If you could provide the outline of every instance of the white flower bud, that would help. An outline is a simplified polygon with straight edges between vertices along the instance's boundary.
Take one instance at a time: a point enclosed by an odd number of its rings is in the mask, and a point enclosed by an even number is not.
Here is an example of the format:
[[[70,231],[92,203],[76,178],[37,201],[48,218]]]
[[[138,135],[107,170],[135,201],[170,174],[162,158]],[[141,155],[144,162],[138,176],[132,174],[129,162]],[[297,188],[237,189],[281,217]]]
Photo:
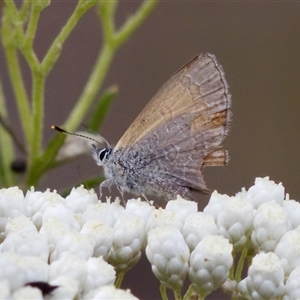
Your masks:
[[[51,292],[51,300],[72,299],[79,299],[79,295],[81,291],[80,284],[78,280],[70,278],[69,276],[57,274],[57,277],[52,277],[55,279],[50,280],[49,284],[53,286],[58,286],[55,290]]]
[[[35,226],[31,220],[23,214],[15,218],[11,219],[9,218],[5,228],[5,231],[6,235],[13,232],[25,232],[29,234],[38,234],[37,228]]]
[[[61,203],[56,203],[48,206],[45,210],[42,217],[42,225],[50,219],[55,219],[67,224],[72,228],[76,230],[80,230],[80,225],[76,219],[75,216],[74,212],[63,204]]]
[[[284,200],[284,188],[281,183],[277,184],[273,181],[268,179],[270,178],[269,177],[266,177],[262,178],[257,178],[256,177],[254,186],[250,187],[247,194],[249,202],[250,200],[252,204],[255,209],[256,209],[263,203],[269,202],[274,200],[277,204],[281,205]]]
[[[23,256],[32,256],[39,257],[43,262],[48,262],[49,252],[49,247],[47,241],[45,237],[38,234],[39,233],[24,232],[13,232],[8,234],[6,238],[2,244],[2,252],[8,252],[13,253],[13,252]]]
[[[7,253],[1,253],[0,258],[0,283],[2,280],[6,280],[9,282],[10,288],[13,291],[22,287],[28,282],[41,281],[47,281],[49,272],[49,265],[38,257],[30,256],[21,256],[15,253],[5,252]]]
[[[181,221],[180,216],[173,211],[168,211],[164,209],[161,208],[153,210],[146,226],[147,230],[147,232],[152,229],[156,227],[169,226],[173,226],[177,227],[181,232],[183,227],[183,222]]]
[[[239,296],[244,299],[256,299],[262,300],[277,299],[281,297],[283,293],[284,283],[284,272],[279,259],[274,253],[271,252],[267,253],[262,253],[258,254],[253,258],[252,263],[248,270],[248,276],[244,279],[238,283]]]
[[[289,229],[291,230],[297,228],[300,224],[300,217],[299,219],[300,211],[300,203],[297,201],[293,200],[289,200],[287,201],[283,201],[282,207],[286,210],[288,218],[290,224]]]
[[[261,204],[258,208],[255,214],[253,224],[253,231],[251,235],[251,240],[254,247],[257,250],[266,251],[264,252],[272,251],[278,242],[287,230],[289,225],[286,211],[279,205],[273,201]]]
[[[10,291],[10,284],[8,279],[0,279],[0,299],[7,300],[11,300]]]
[[[177,227],[173,226],[163,226],[161,227],[157,227],[151,230],[148,234],[148,243],[146,249],[146,255],[152,266],[152,270],[154,274],[160,281],[163,284],[167,287],[174,290],[180,290],[186,277],[188,270],[189,250],[182,235]]]
[[[253,208],[252,204],[247,201],[242,193],[234,197],[227,199],[223,208],[219,213],[217,217],[217,225],[219,229],[219,234],[230,240],[234,247],[235,252],[240,252],[248,240],[250,233],[252,229],[253,217]]]
[[[27,210],[27,216],[31,217],[32,222],[34,223],[38,230],[41,228],[42,224],[42,220],[43,214],[47,207],[52,204],[56,204],[58,203],[65,204],[65,199],[60,196],[55,190],[51,193],[49,189],[44,192],[45,193],[39,192],[35,192],[33,188],[30,189],[32,190],[28,190],[26,194],[24,203],[25,203]]]
[[[53,281],[62,276],[66,277],[75,281],[78,282],[80,290],[83,288],[83,285],[86,280],[87,273],[85,260],[82,259],[75,255],[70,254],[66,253],[66,254],[56,261],[50,264],[49,273],[49,279],[51,285],[58,285]],[[74,290],[75,285],[71,281],[71,290]]]
[[[7,222],[7,218],[14,218],[26,213],[26,208],[24,204],[24,195],[22,191],[17,187],[12,187],[10,188],[5,189],[7,188],[0,189],[0,232],[3,232]]]
[[[156,208],[148,203],[149,202],[143,201],[139,198],[137,199],[131,199],[126,202],[126,206],[125,211],[129,213],[132,213],[144,219],[144,220],[146,224],[148,220],[153,210],[154,211],[155,209]]]
[[[94,248],[92,243],[89,239],[89,238],[85,236],[74,230],[73,231],[69,231],[63,238],[58,241],[54,250],[50,257],[50,262],[53,262],[60,259],[61,258],[66,254],[71,255],[71,254],[75,255],[80,258],[85,259],[89,259],[93,254]]]
[[[106,203],[98,202],[97,204],[89,205],[85,211],[82,216],[82,224],[83,224],[89,220],[97,220],[102,222],[112,227],[113,227],[120,214],[124,209],[120,204],[114,202],[112,203]]]
[[[227,201],[231,198],[227,195],[224,195],[220,194],[216,191],[214,191],[211,195],[210,199],[207,205],[204,209],[203,212],[204,214],[212,216],[214,219],[216,223],[217,221],[218,214],[223,210],[226,202]]]
[[[285,272],[285,275],[288,276],[293,270],[299,266],[300,266],[300,227],[299,227],[294,230],[286,232],[282,237],[276,246],[274,252],[280,259]]]
[[[198,210],[197,203],[193,201],[190,201],[186,200],[179,196],[177,196],[177,199],[168,201],[165,208],[166,211],[172,211],[177,215],[178,215],[182,222],[183,223],[184,223],[187,216],[192,213],[197,213]]]
[[[66,198],[65,200],[66,202],[66,206],[70,208],[73,212],[78,213],[83,213],[90,204],[96,204],[98,203],[98,199],[96,194],[94,190],[93,189],[89,190],[85,189],[82,184],[81,186],[72,189],[70,193]]]
[[[22,300],[26,299],[35,300],[42,300],[44,299],[42,293],[40,289],[31,287],[32,286],[26,286],[24,287],[19,289],[14,292],[12,296],[13,296],[13,300]]]
[[[86,265],[87,271],[87,275],[85,283],[84,282],[83,293],[85,294],[89,293],[92,290],[102,287],[106,285],[113,285],[115,281],[116,277],[116,273],[113,267],[105,261],[104,261],[102,257],[98,257],[100,258],[91,258],[87,261]]]
[[[129,290],[125,290],[117,289],[114,285],[110,285],[108,286],[104,286],[92,291],[86,295],[83,299],[86,300],[105,300],[109,299],[124,300],[138,300],[138,298],[137,298],[131,294]]]
[[[205,236],[210,235],[214,235],[218,234],[218,228],[212,216],[208,215],[206,215],[201,212],[197,212],[199,213],[192,213],[187,216],[185,222],[183,226],[183,232],[182,232],[185,240],[191,252],[194,250],[197,245]]]
[[[134,214],[128,213],[124,211],[124,212],[120,214],[118,219],[113,229],[113,242],[112,247],[110,251],[108,260],[115,268],[117,272],[129,270],[133,266],[139,261],[145,237],[145,223],[143,219]]]
[[[70,226],[60,221],[51,218],[46,221],[42,226],[39,232],[39,234],[46,237],[49,247],[49,254],[51,255],[53,252],[58,242],[59,241],[65,236],[66,236],[68,232],[72,232],[73,231]]]
[[[193,289],[203,297],[209,294],[214,290],[220,287],[227,279],[229,275],[229,271],[233,263],[232,251],[233,247],[228,240],[221,236],[217,235],[210,235],[203,238],[192,253],[190,259],[189,278],[192,283]]]
[[[300,299],[300,279],[299,281],[300,275],[300,266],[293,270],[287,279],[286,282],[284,290],[285,290],[285,295],[283,296],[283,300],[293,300]]]
[[[94,249],[93,256],[96,257],[102,256],[107,261],[109,252],[112,246],[113,240],[113,230],[109,225],[105,224],[100,221],[96,220],[93,219],[86,222],[83,226],[81,230],[81,234],[89,238],[90,241],[93,245]]]

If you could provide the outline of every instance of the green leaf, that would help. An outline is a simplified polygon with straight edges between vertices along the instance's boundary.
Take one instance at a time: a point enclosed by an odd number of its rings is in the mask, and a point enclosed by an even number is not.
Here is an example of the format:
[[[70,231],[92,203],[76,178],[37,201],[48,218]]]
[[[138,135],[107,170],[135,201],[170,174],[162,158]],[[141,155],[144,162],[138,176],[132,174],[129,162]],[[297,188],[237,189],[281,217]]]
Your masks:
[[[104,121],[108,111],[113,101],[117,94],[118,90],[118,89],[115,85],[107,90],[101,98],[94,110],[94,112],[92,115],[88,124],[88,128],[93,132],[99,132],[102,125]]]

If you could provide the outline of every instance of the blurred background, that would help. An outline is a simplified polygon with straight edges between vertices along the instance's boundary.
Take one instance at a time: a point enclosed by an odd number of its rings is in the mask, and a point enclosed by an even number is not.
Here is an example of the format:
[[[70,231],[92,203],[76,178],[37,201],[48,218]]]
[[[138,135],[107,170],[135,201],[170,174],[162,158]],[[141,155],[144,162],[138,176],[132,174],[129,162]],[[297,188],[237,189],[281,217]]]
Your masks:
[[[225,148],[229,150],[230,162],[226,167],[205,169],[204,176],[209,189],[233,195],[243,187],[249,188],[254,182],[255,177],[269,176],[272,180],[282,183],[292,199],[300,199],[300,183],[299,179],[300,157],[300,58],[300,3],[240,1],[239,2],[162,1],[146,21],[133,36],[118,52],[108,76],[105,81],[105,88],[115,84],[119,87],[119,93],[107,118],[101,134],[114,146],[130,124],[159,88],[169,79],[176,70],[199,53],[209,52],[215,54],[219,62],[223,66],[232,96],[233,121],[230,132],[225,142]],[[79,96],[96,59],[101,43],[101,28],[96,12],[92,9],[82,19],[73,33],[67,41],[60,58],[49,76],[46,89],[45,142],[49,141],[55,133],[49,128],[53,124],[62,124]],[[52,1],[51,5],[42,13],[35,46],[41,59],[51,43],[75,7],[75,3],[67,1]],[[102,170],[94,162],[90,155],[80,160],[56,170],[44,177],[40,188],[58,189],[82,181],[93,174],[101,174]],[[154,299],[159,298],[157,281],[153,278],[149,267],[140,264],[125,277],[124,287],[130,287],[133,293],[142,299]],[[117,12],[117,25],[122,23],[141,3],[121,0]],[[13,97],[9,83],[2,48],[0,54],[0,72],[6,96]],[[20,129],[13,101],[10,101],[10,116],[16,120],[14,129],[17,133]],[[213,294],[206,299],[228,299],[223,295]],[[203,197],[199,201],[205,205],[209,197]],[[146,281],[149,291],[143,289]],[[31,82],[28,74],[28,88]]]

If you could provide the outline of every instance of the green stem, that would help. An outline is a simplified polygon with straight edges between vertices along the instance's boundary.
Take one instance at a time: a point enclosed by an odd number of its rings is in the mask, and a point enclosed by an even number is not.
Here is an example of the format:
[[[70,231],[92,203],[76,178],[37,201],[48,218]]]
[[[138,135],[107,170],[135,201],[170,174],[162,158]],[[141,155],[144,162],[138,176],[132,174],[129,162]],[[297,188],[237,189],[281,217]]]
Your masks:
[[[59,57],[63,44],[66,40],[80,19],[83,14],[92,7],[97,4],[97,1],[92,1],[81,3],[84,1],[80,1],[77,5],[73,13],[61,31],[55,39],[45,56],[42,62],[42,67],[44,74],[48,74],[51,70],[55,63]]]
[[[136,13],[132,16],[126,22],[116,33],[114,39],[116,46],[116,47],[120,47],[132,34],[141,24],[148,16],[152,11],[154,9],[158,2],[158,0],[145,0],[141,5]]]
[[[161,284],[160,283],[160,288],[159,288],[162,300],[168,300],[168,298],[165,285]]]
[[[248,240],[248,241],[245,246],[244,246],[239,259],[236,271],[234,280],[237,282],[240,282],[242,275],[243,268],[244,266],[245,260],[247,256],[250,243],[250,240]]]
[[[173,291],[174,293],[175,300],[182,300],[182,299],[181,295],[180,290],[175,290]]]
[[[115,287],[118,288],[120,288],[124,278],[125,274],[124,272],[121,272],[117,274],[117,278],[115,283]]]
[[[11,172],[10,165],[14,158],[14,151],[12,139],[8,132],[0,125],[0,145],[2,145],[0,148],[0,176],[1,186],[3,187],[7,187],[11,186],[15,184],[15,179],[16,179],[13,173]],[[1,118],[4,118],[3,119],[7,118],[7,111],[6,109],[4,96],[1,81],[0,83],[0,110]]]
[[[23,130],[26,139],[26,143],[28,146],[30,142],[31,124],[31,118],[30,114],[29,103],[26,89],[24,83],[20,67],[16,47],[12,44],[5,46],[5,52],[7,63],[9,73],[18,109],[19,118],[20,118]]]
[[[183,300],[187,300],[191,299],[192,294],[193,296],[194,291],[192,285],[190,285],[187,291],[184,296]]]
[[[85,87],[78,101],[68,117],[68,119],[63,126],[68,130],[74,131],[82,121],[93,102],[98,92],[101,87],[105,77],[108,71],[112,61],[115,53],[115,49],[106,44],[103,47],[91,74]]]

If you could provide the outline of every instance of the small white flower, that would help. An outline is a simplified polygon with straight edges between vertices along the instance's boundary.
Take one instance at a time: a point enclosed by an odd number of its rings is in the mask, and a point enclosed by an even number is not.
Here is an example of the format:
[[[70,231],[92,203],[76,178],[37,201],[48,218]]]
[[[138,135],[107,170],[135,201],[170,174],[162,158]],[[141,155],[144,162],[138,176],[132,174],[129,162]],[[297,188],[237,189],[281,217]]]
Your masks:
[[[180,231],[182,231],[183,225],[183,223],[179,215],[177,214],[173,211],[168,211],[164,209],[161,208],[153,210],[146,226],[147,230],[148,231],[156,227],[167,226],[173,226],[177,227]]]
[[[0,279],[0,299],[7,300],[11,300],[10,293],[10,283],[8,278],[6,279]]]
[[[24,204],[24,195],[22,191],[17,187],[12,187],[10,188],[5,189],[7,188],[0,189],[0,233],[3,232],[7,222],[8,217],[9,218],[14,218],[26,213],[26,208]]]
[[[94,220],[90,220],[85,223],[81,230],[81,234],[88,237],[91,242],[93,245],[94,249],[93,256],[96,257],[102,256],[107,261],[109,252],[112,246],[113,240],[113,229],[108,225],[97,220],[92,219]]]
[[[289,226],[286,210],[283,208],[274,201],[270,202],[264,203],[259,206],[255,214],[253,224],[253,231],[251,235],[251,240],[255,249],[267,252],[272,251],[278,242],[281,238],[286,232]]]
[[[286,282],[285,289],[285,294],[283,298],[283,300],[293,300],[300,299],[300,279],[299,281],[300,275],[300,266],[299,266],[292,271],[288,278]]]
[[[115,288],[115,286],[111,285],[107,286],[104,286],[92,291],[86,295],[83,299],[86,300],[105,300],[109,299],[114,300],[138,300],[138,298],[137,298],[131,294],[129,290],[123,290]]]
[[[107,224],[108,225],[112,227],[113,227],[120,214],[124,209],[120,204],[115,202],[111,203],[107,203],[99,202],[97,204],[89,205],[85,211],[82,216],[82,224],[83,224],[89,220],[97,220]]]
[[[92,290],[102,287],[106,285],[113,285],[115,281],[116,277],[116,273],[113,267],[105,261],[104,261],[102,257],[98,257],[100,258],[91,258],[87,261],[86,265],[87,271],[87,275],[85,283],[84,282],[83,293],[85,294],[89,293]]]
[[[276,246],[274,252],[280,259],[285,272],[285,275],[288,276],[293,270],[299,266],[300,266],[300,227],[299,227],[294,230],[286,232],[282,237]]]
[[[61,275],[77,282],[78,282],[78,286],[81,291],[86,280],[87,274],[86,265],[86,261],[75,255],[70,254],[66,254],[56,261],[50,264],[49,273],[49,279],[51,285],[58,285],[54,280],[58,279]],[[74,282],[70,282],[71,286],[71,290],[75,290],[76,284],[74,286]]]
[[[263,203],[269,202],[274,200],[277,204],[281,205],[284,200],[284,188],[281,183],[277,184],[273,181],[268,179],[270,178],[269,177],[266,177],[262,178],[257,178],[256,177],[254,186],[250,187],[247,194],[248,194],[248,200],[252,203],[254,208],[256,209]]]
[[[15,253],[5,252],[7,253],[1,253],[0,258],[0,282],[3,280],[7,280],[9,283],[11,291],[13,291],[22,287],[28,282],[41,281],[47,281],[49,272],[49,265],[37,257],[31,256],[21,256]]]
[[[65,199],[60,196],[55,190],[51,193],[49,189],[44,192],[45,193],[41,192],[35,191],[32,187],[30,191],[29,189],[26,194],[24,203],[25,203],[27,210],[27,216],[30,217],[33,222],[39,231],[42,225],[42,220],[43,214],[47,207],[52,204],[57,204],[59,203],[64,205],[65,203]]]
[[[230,198],[228,195],[224,195],[220,194],[216,191],[214,191],[211,195],[210,199],[207,205],[204,209],[203,212],[204,214],[212,216],[214,219],[216,223],[218,215],[223,209],[226,203]]]
[[[58,241],[62,239],[67,233],[72,231],[71,227],[68,225],[62,222],[55,219],[48,219],[42,226],[39,232],[39,234],[46,237],[49,247],[49,254],[51,255],[54,250],[56,246]]]
[[[98,203],[98,199],[96,194],[94,190],[93,189],[89,190],[85,189],[82,184],[81,186],[72,189],[69,195],[67,196],[65,200],[66,202],[66,206],[70,208],[73,212],[78,213],[83,213],[86,209],[88,205],[92,204],[96,204]]]
[[[23,256],[32,256],[39,257],[43,262],[48,262],[49,252],[49,247],[47,241],[45,237],[38,234],[39,233],[26,232],[20,231],[22,232],[12,232],[8,234],[2,245],[1,251],[2,253],[7,252],[12,253],[16,253]]]
[[[26,299],[35,300],[42,300],[44,299],[42,293],[40,289],[31,287],[32,286],[26,286],[24,287],[19,289],[14,292],[12,296],[13,298],[13,300],[22,300]]]
[[[252,228],[253,218],[253,208],[252,204],[247,201],[242,193],[237,195],[226,200],[223,209],[219,213],[217,217],[217,225],[219,229],[219,233],[226,238],[228,238],[233,245],[236,252],[239,252],[246,243],[249,237]]]
[[[214,235],[218,234],[218,228],[212,216],[204,214],[205,213],[199,212],[197,213],[192,213],[188,215],[185,221],[183,228],[183,232],[182,232],[186,242],[190,250],[190,252],[192,252],[200,241],[204,238],[204,236],[210,235]]]
[[[193,289],[203,297],[209,294],[214,290],[220,287],[227,279],[229,275],[229,271],[233,263],[232,251],[233,247],[228,240],[221,236],[217,235],[212,235],[208,236],[205,236],[192,253],[190,259],[189,278],[192,283]]]
[[[55,219],[62,222],[67,224],[72,228],[78,231],[81,227],[77,220],[76,220],[74,212],[63,204],[61,203],[56,203],[54,204],[50,204],[45,210],[42,217],[42,225],[46,222],[51,219]]]
[[[58,241],[55,248],[50,257],[50,262],[53,262],[60,259],[61,258],[66,254],[71,255],[71,254],[75,255],[80,258],[84,259],[88,259],[93,256],[94,249],[93,245],[89,238],[85,236],[74,230],[70,231]]]
[[[182,222],[183,223],[188,215],[192,213],[197,213],[198,210],[197,203],[193,201],[190,201],[186,200],[179,196],[177,196],[177,199],[168,201],[166,206],[165,209],[167,211],[172,211],[177,215],[178,215]]]
[[[5,228],[5,233],[6,235],[13,232],[25,232],[31,234],[38,234],[37,228],[35,226],[31,220],[23,214],[15,218],[9,218]]]
[[[132,213],[144,219],[144,220],[146,224],[148,220],[153,210],[154,211],[155,209],[156,208],[148,203],[149,202],[143,201],[139,198],[137,199],[131,199],[126,202],[126,206],[125,211],[129,213]]]
[[[148,243],[146,249],[146,255],[152,266],[152,270],[155,276],[167,287],[174,290],[180,290],[186,277],[188,270],[189,250],[179,229],[174,226],[163,226],[152,229],[148,234]]]
[[[284,271],[281,265],[278,257],[274,253],[271,252],[267,253],[262,253],[258,254],[253,258],[252,263],[248,270],[248,276],[244,279],[238,283],[239,296],[247,299],[262,300],[277,299],[281,297],[283,293],[284,283]]]
[[[300,203],[297,201],[293,200],[289,200],[287,201],[283,201],[282,207],[286,210],[288,218],[290,225],[289,229],[294,229],[298,227],[300,224],[300,217],[299,219],[300,213]]]
[[[137,263],[141,257],[141,253],[144,242],[145,236],[145,223],[143,219],[134,214],[125,211],[120,214],[118,219],[113,229],[113,242],[112,247],[110,251],[108,260],[115,268],[117,272],[121,271],[125,271],[129,269]]]
[[[79,299],[79,295],[82,290],[82,288],[80,288],[80,284],[78,280],[70,278],[69,276],[57,274],[57,277],[53,277],[52,281],[51,279],[49,283],[49,284],[53,286],[58,286],[55,290],[51,292],[51,298],[49,297],[51,300],[72,299]]]

